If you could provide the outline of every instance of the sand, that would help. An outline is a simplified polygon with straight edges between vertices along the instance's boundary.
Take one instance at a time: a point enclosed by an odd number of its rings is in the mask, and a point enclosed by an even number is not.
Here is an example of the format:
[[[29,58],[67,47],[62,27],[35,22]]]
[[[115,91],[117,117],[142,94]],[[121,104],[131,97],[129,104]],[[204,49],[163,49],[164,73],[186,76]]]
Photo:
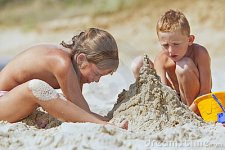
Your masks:
[[[225,137],[225,129],[221,124],[215,123],[206,123],[199,117],[190,111],[179,99],[175,92],[170,88],[162,84],[156,74],[154,69],[150,68],[148,64],[148,57],[145,55],[144,64],[140,72],[140,76],[135,83],[131,84],[129,90],[124,90],[119,94],[118,99],[111,111],[108,112],[108,116],[113,118],[109,121],[115,124],[119,124],[125,119],[129,121],[129,130],[124,130],[114,126],[108,125],[105,126],[91,123],[63,123],[54,118],[39,108],[30,116],[21,122],[11,123],[0,121],[0,148],[3,149],[113,149],[141,149],[175,149],[173,148],[182,149],[213,149],[217,148],[222,149],[225,147],[224,141]],[[36,125],[36,119],[44,120],[48,120],[49,124],[43,129],[38,129]]]
[[[129,66],[133,58],[146,52],[152,60],[160,49],[155,30],[157,18],[166,10],[170,8],[177,8],[183,11],[190,22],[191,30],[191,34],[195,35],[195,42],[201,44],[207,48],[211,57],[212,65],[212,74],[213,86],[212,91],[225,91],[224,64],[225,64],[224,53],[225,34],[224,17],[224,0],[219,1],[201,0],[191,2],[187,1],[150,1],[142,6],[138,6],[135,10],[120,11],[114,15],[110,14],[92,18],[87,14],[83,16],[76,16],[58,20],[51,20],[38,23],[38,28],[33,28],[28,32],[24,32],[19,28],[0,29],[0,69],[13,57],[24,49],[38,43],[59,43],[63,40],[68,40],[75,34],[88,27],[99,27],[105,29],[111,33],[117,41],[120,52],[120,65],[116,73],[112,76],[102,78],[98,84],[94,83],[83,87],[83,92],[89,104],[92,111],[112,117],[111,122],[118,124],[125,119],[129,119],[129,128],[127,131],[110,125],[104,126],[91,123],[63,123],[47,114],[40,109],[35,111],[32,115],[20,122],[16,123],[9,123],[0,121],[0,150],[9,149],[15,150],[38,149],[99,149],[97,150],[106,149],[133,149],[137,150],[154,149],[199,149],[224,149],[225,129],[221,124],[212,123],[208,124],[204,123],[201,119],[188,110],[177,98],[173,91],[160,83],[153,70],[147,68],[143,69],[139,80],[135,82]],[[49,123],[44,129],[38,129],[36,122],[42,120]]]

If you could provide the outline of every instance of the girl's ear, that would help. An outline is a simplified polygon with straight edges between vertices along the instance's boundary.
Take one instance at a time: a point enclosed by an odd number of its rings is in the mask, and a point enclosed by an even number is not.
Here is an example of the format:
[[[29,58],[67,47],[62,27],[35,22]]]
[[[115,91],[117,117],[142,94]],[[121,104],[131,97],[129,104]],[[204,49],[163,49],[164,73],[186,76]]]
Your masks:
[[[80,53],[79,55],[78,53],[77,60],[77,64],[80,69],[84,69],[88,64],[88,62],[85,54],[84,53]]]
[[[189,46],[192,45],[195,39],[195,36],[194,35],[190,35],[189,38],[189,45],[188,43]]]

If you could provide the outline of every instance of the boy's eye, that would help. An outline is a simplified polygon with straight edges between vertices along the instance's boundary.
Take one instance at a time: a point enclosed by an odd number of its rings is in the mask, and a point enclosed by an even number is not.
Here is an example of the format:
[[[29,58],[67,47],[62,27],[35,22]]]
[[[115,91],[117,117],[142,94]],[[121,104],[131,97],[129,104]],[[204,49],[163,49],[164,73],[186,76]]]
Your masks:
[[[168,44],[163,44],[161,45],[165,48],[169,46]]]

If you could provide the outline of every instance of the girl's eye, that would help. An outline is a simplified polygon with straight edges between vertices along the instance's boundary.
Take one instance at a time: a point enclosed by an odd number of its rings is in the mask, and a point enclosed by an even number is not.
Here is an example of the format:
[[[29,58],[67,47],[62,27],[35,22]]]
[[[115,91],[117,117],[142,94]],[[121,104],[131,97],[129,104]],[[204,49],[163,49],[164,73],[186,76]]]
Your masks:
[[[95,76],[99,76],[99,73],[95,72],[94,71]]]
[[[168,44],[164,44],[162,45],[164,48],[168,47]]]

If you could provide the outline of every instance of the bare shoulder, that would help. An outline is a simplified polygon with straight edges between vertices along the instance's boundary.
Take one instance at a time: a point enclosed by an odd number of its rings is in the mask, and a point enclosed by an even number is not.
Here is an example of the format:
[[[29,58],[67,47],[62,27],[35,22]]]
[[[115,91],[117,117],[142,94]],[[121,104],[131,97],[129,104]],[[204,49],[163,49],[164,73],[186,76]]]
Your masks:
[[[49,72],[49,74],[55,72],[53,71],[66,68],[65,66],[71,63],[70,54],[57,45],[51,45],[43,44],[41,45],[36,45],[29,48],[25,50],[16,56],[6,67],[7,70],[10,70],[10,68],[16,68],[13,66],[17,66],[18,67],[12,71],[20,73],[29,72],[30,74],[34,73],[38,73],[39,75],[43,73]]]
[[[46,63],[48,63],[44,65],[51,70],[53,72],[63,72],[70,68],[72,66],[71,55],[66,49],[60,46],[48,45],[43,45],[45,46],[42,50],[45,56],[43,58]],[[43,46],[42,44],[41,46]]]
[[[198,57],[203,56],[209,56],[208,50],[203,46],[198,44],[193,44],[192,47],[194,54],[194,55]]]
[[[14,87],[19,84],[20,84],[32,79],[37,78],[47,81],[53,85],[56,85],[55,75],[61,73],[66,72],[69,67],[71,68],[71,61],[69,53],[65,51],[59,47],[54,45],[35,45],[23,51],[15,57],[5,66],[1,72],[1,78],[0,83],[6,87],[5,89],[10,89]]]
[[[202,66],[202,64],[210,64],[211,60],[210,56],[207,49],[204,47],[198,44],[193,44],[192,47],[193,45],[192,49],[193,53],[191,56],[191,57],[196,65],[198,66]]]
[[[19,57],[23,57],[19,59],[21,59],[23,58],[32,62],[33,62],[34,65],[37,65],[37,67],[50,69],[65,68],[68,63],[71,63],[70,54],[62,47],[55,45],[43,44],[41,45],[37,45],[29,48],[22,53],[21,56],[17,56]]]

